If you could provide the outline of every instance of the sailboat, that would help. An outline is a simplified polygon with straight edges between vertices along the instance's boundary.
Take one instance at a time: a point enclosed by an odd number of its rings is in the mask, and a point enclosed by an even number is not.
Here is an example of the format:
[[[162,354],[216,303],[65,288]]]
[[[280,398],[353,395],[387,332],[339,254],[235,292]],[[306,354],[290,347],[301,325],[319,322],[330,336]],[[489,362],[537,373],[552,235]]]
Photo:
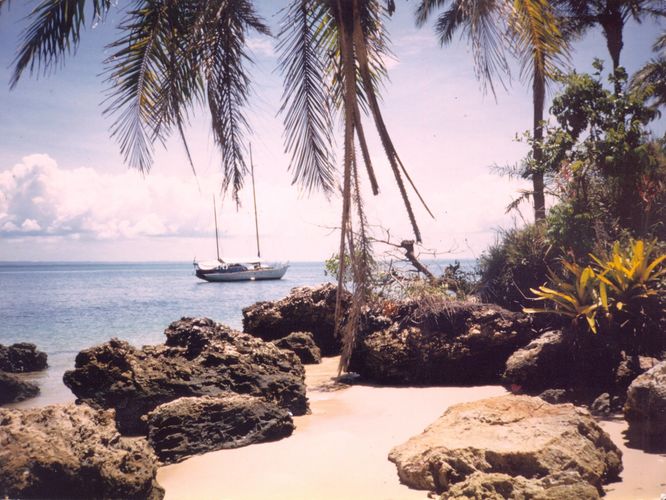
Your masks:
[[[250,159],[252,188],[254,207],[256,241],[257,251],[257,257],[248,259],[224,259],[220,258],[218,232],[217,213],[214,195],[213,199],[217,261],[211,262],[193,262],[196,276],[204,281],[215,282],[251,281],[282,279],[290,265],[281,263],[272,265],[265,264],[261,259],[258,224],[258,220],[254,173],[251,150],[250,146]]]

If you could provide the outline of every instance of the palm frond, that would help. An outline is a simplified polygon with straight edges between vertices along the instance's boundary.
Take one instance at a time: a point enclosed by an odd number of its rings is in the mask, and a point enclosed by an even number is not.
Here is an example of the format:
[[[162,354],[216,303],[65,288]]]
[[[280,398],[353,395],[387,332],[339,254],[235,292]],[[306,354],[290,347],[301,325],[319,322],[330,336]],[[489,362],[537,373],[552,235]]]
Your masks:
[[[506,80],[510,79],[510,71],[506,56],[508,41],[506,34],[505,21],[509,7],[506,2],[494,0],[453,0],[448,8],[438,18],[435,24],[435,31],[442,46],[451,42],[456,32],[460,32],[462,36],[471,43],[476,76],[480,81],[484,92],[489,90],[495,95],[495,79],[499,80],[501,85],[506,89]],[[436,8],[448,4],[443,1],[422,0],[417,13],[417,24],[423,24],[428,16],[432,15]]]
[[[332,16],[329,6],[317,0],[294,0],[285,12],[279,36],[280,68],[284,78],[284,89],[280,111],[284,116],[286,150],[291,153],[290,168],[293,172],[293,183],[298,182],[309,191],[317,188],[330,193],[335,185],[335,169],[332,148],[332,112],[326,75],[329,52],[334,42],[332,38]]]
[[[351,184],[353,203],[356,209],[356,216],[358,224],[358,234],[352,229],[350,216],[350,226],[347,235],[347,241],[354,286],[351,304],[347,316],[345,325],[342,332],[343,344],[338,370],[339,374],[347,370],[356,343],[357,333],[360,329],[363,316],[363,310],[369,299],[373,256],[371,241],[367,234],[367,221],[360,186],[360,180],[355,155],[352,159]]]
[[[417,8],[415,13],[416,21],[417,26],[421,27],[426,23],[432,13],[436,10],[445,6],[450,0],[421,0]],[[459,1],[455,1],[455,3],[460,3]]]
[[[653,46],[653,51],[658,53],[662,51],[666,50],[666,32],[663,32],[657,39],[654,43]]]
[[[666,57],[660,57],[658,58],[653,58],[633,75],[630,82],[630,88],[634,91],[642,92],[654,99],[655,106],[666,106]]]
[[[244,65],[250,61],[245,45],[245,34],[251,28],[268,35],[268,29],[263,22],[256,14],[252,5],[248,0],[231,0],[222,3],[209,2],[205,20],[204,32],[205,36],[202,40],[202,47],[205,51],[205,74],[208,105],[211,113],[213,134],[216,142],[222,153],[222,167],[224,175],[222,191],[232,190],[232,195],[237,205],[241,204],[238,195],[243,185],[244,177],[248,171],[245,159],[245,143],[244,134],[250,129],[242,111],[250,92],[250,81]]]
[[[112,4],[111,0],[42,0],[32,11],[27,18],[33,21],[23,33],[21,45],[14,62],[14,71],[10,80],[10,88],[15,87],[25,70],[29,69],[30,73],[38,72],[47,73],[53,66],[62,61],[63,56],[75,50],[80,42],[81,31],[89,14],[95,20],[103,18],[110,8]]]
[[[513,46],[521,65],[521,77],[533,79],[544,77],[548,80],[564,68],[568,60],[569,54],[568,44],[561,33],[558,20],[548,0],[516,0],[513,4],[513,11],[510,17],[510,27]]]
[[[126,34],[108,47],[116,51],[106,60],[109,89],[109,95],[104,113],[116,117],[111,128],[111,134],[118,142],[125,161],[131,166],[143,172],[149,171],[152,163],[154,129],[159,127],[159,120],[155,111],[156,105],[163,97],[161,82],[167,56],[165,52],[164,38],[168,36],[169,30],[167,7],[155,2],[143,2],[137,9],[130,11],[119,27]]]
[[[374,90],[378,95],[385,81],[388,77],[385,61],[393,56],[389,46],[389,40],[385,25],[384,19],[390,11],[377,0],[362,0],[357,7],[357,13],[355,14],[360,22],[360,33],[363,33],[368,57],[368,65]],[[329,61],[328,72],[330,76],[332,101],[335,108],[341,110],[344,106],[344,86],[342,76],[339,47],[337,47]],[[366,114],[370,113],[365,85],[362,80],[358,63],[356,62],[357,99],[361,109]],[[332,39],[339,40],[339,35],[335,34]],[[347,15],[351,14],[352,10],[346,7],[349,11]]]
[[[421,236],[403,180],[403,175],[407,178],[426,210],[433,216],[408,174],[397,153],[384,121],[379,105],[375,88],[375,83],[372,77],[369,61],[368,45],[361,24],[360,18],[356,16],[354,21],[353,40],[358,69],[365,91],[365,95],[386,155],[389,161],[411,223],[417,241],[421,241]]]

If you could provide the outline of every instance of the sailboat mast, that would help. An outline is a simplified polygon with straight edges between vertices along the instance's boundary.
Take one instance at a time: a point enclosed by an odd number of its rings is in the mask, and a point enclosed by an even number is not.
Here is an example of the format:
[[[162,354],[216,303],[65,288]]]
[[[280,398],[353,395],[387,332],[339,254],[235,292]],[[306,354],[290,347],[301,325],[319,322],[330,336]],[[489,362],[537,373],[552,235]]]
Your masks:
[[[221,261],[220,257],[219,244],[218,229],[217,214],[215,198],[215,196],[213,193],[214,218],[215,224],[216,243],[217,261]]]
[[[251,179],[252,183],[253,201],[254,206],[255,226],[256,238],[257,252],[257,256],[259,260],[261,258],[260,251],[259,237],[258,224],[258,219],[256,199],[255,183],[254,172],[254,168],[252,158],[252,154],[251,143],[249,147],[250,161]]]

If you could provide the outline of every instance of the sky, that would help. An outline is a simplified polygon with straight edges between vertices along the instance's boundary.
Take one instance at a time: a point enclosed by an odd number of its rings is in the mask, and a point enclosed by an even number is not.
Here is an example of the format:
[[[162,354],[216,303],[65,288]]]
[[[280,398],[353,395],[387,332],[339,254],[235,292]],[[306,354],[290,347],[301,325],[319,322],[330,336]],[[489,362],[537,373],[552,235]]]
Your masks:
[[[215,251],[212,198],[221,186],[220,159],[209,128],[210,118],[203,109],[196,109],[186,133],[198,174],[193,177],[181,142],[174,137],[155,150],[152,171],[146,176],[128,168],[109,132],[112,120],[102,114],[108,89],[102,62],[110,51],[104,47],[118,35],[115,26],[122,20],[121,0],[103,23],[87,26],[76,54],[65,58],[62,67],[48,75],[25,75],[14,90],[8,89],[12,66],[27,13],[36,1],[14,2],[0,12],[0,261],[185,261],[214,259]],[[474,73],[471,51],[463,39],[440,49],[431,24],[419,29],[414,22],[415,1],[400,0],[388,25],[394,57],[386,61],[390,76],[382,93],[382,110],[397,151],[435,216],[431,218],[412,198],[423,237],[423,248],[443,258],[475,258],[497,239],[498,229],[518,226],[531,219],[531,208],[525,203],[520,212],[505,214],[505,208],[528,183],[497,176],[492,166],[516,164],[528,149],[514,138],[531,127],[531,98],[528,86],[515,75],[507,91],[499,89],[496,97],[484,95]],[[254,132],[248,138],[252,145],[256,176],[262,256],[278,260],[323,260],[335,253],[338,243],[340,199],[305,193],[290,182],[289,155],[284,152],[282,122],[278,112],[282,90],[274,39],[254,33],[249,36],[253,93],[246,114]],[[412,237],[409,223],[377,137],[370,136],[371,150],[380,184],[380,196],[365,196],[370,223],[377,228],[376,236],[394,241]],[[218,202],[221,254],[237,256],[255,255],[251,190],[241,192],[242,206],[238,211],[228,197]],[[631,74],[652,56],[650,47],[663,27],[649,20],[639,25],[632,22],[626,28],[622,62]],[[590,71],[594,56],[609,61],[602,34],[595,29],[574,45],[572,64],[578,71]],[[286,0],[254,2],[274,33],[279,32],[280,11]],[[665,133],[665,118],[653,125],[656,133]],[[367,120],[366,135],[373,129]]]

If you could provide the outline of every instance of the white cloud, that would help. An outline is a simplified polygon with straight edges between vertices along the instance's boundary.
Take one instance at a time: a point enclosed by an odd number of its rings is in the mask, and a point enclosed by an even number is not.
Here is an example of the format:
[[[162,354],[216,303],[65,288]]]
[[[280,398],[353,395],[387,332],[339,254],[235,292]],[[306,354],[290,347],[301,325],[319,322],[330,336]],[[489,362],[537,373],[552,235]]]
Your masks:
[[[205,260],[214,256],[214,229],[211,196],[220,186],[220,176],[199,176],[200,192],[193,177],[153,173],[145,177],[131,170],[110,174],[87,168],[65,169],[47,155],[31,155],[0,174],[0,259],[73,260],[188,260],[195,256]],[[494,230],[501,225],[511,224],[511,218],[502,213],[521,183],[511,182],[488,173],[463,170],[444,181],[433,172],[422,172],[423,178],[435,176],[435,182],[418,182],[436,218],[429,217],[411,196],[424,239],[424,247],[444,251],[454,247],[460,252],[455,257],[477,256],[494,238]],[[339,199],[329,201],[319,194],[303,199],[287,177],[262,177],[257,178],[257,189],[262,255],[274,259],[289,260],[324,259],[336,251],[338,234],[330,229],[339,225]],[[237,212],[228,198],[218,211],[222,255],[246,255],[254,253],[254,225],[250,190],[241,192],[243,206]],[[383,179],[381,196],[365,196],[370,223],[391,229],[392,238],[412,238],[410,225],[396,188],[388,177]],[[378,162],[377,168],[384,170],[389,167]]]
[[[91,168],[62,169],[48,155],[29,155],[12,168],[0,173],[0,232],[3,237],[38,236],[65,236],[104,240],[148,236],[181,236],[185,234],[208,234],[207,220],[197,208],[200,195],[194,182],[161,175],[154,175],[144,178],[136,172],[128,171],[118,175],[104,175]]]
[[[271,39],[266,38],[250,37],[247,41],[247,45],[252,52],[261,56],[272,58],[276,57],[275,48],[273,43]]]

